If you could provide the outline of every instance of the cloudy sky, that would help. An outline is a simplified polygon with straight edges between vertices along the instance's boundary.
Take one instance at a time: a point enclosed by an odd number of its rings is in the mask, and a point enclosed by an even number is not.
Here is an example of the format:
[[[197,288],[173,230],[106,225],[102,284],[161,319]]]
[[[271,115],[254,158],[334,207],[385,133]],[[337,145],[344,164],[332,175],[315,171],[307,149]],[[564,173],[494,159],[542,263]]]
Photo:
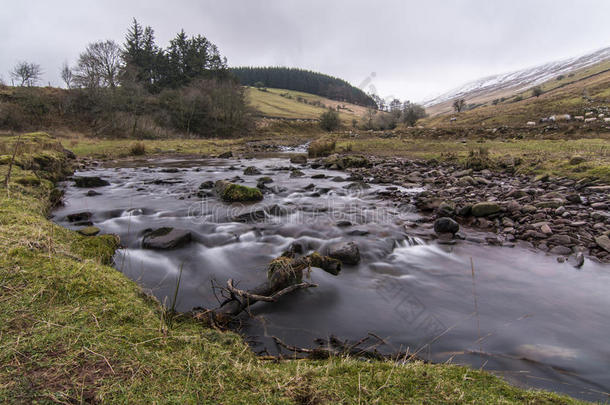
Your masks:
[[[3,9],[0,15],[0,77],[10,83],[9,71],[17,61],[24,60],[39,63],[45,72],[44,84],[60,85],[59,70],[64,60],[72,64],[88,42],[111,38],[121,43],[133,17],[155,29],[158,44],[164,45],[183,27],[188,34],[202,34],[218,45],[231,66],[250,65],[273,65],[305,68],[341,77],[358,86],[368,78],[382,97],[394,96],[402,99],[421,100],[483,76],[510,71],[581,54],[610,46],[610,0],[422,0],[418,1],[268,0],[179,1],[143,0],[68,1],[0,0]]]

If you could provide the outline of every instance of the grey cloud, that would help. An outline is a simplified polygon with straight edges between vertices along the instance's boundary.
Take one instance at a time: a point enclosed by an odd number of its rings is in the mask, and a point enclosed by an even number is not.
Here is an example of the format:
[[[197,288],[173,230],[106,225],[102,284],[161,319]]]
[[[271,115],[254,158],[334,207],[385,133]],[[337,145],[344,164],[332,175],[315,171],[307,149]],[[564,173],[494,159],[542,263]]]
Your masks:
[[[190,34],[201,33],[216,43],[231,65],[277,65],[302,67],[341,77],[357,85],[372,72],[378,73],[373,83],[382,96],[393,95],[402,99],[422,99],[428,95],[447,90],[469,80],[580,54],[610,45],[610,25],[606,22],[610,11],[610,2],[606,0],[535,0],[489,1],[485,0],[425,1],[303,1],[285,0],[201,1],[189,0],[169,2],[159,0],[86,2],[63,0],[10,2],[4,5],[0,20],[0,31],[3,41],[0,57],[0,74],[6,81],[11,67],[18,59],[39,62],[45,71],[44,83],[60,84],[59,70],[64,59],[73,62],[88,43],[99,39],[115,39],[121,43],[132,17],[155,29],[159,43],[165,45],[174,34],[182,28]]]

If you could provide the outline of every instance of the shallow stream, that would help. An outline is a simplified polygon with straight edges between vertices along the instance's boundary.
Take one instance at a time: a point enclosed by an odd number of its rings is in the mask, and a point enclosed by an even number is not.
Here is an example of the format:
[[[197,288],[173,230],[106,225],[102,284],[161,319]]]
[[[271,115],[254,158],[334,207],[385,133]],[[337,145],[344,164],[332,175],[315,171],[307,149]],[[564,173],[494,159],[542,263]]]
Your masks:
[[[277,350],[270,337],[275,335],[291,345],[314,346],[314,339],[334,335],[343,339],[357,340],[372,332],[388,340],[387,353],[406,349],[434,362],[450,361],[496,372],[515,384],[564,392],[582,399],[608,401],[610,389],[610,267],[587,260],[581,269],[556,261],[556,257],[522,247],[496,247],[463,240],[453,245],[442,245],[430,239],[427,226],[411,227],[420,216],[411,205],[381,198],[379,193],[393,186],[371,184],[369,188],[351,187],[345,172],[298,167],[305,175],[291,178],[291,164],[286,157],[249,159],[161,159],[117,161],[74,174],[78,176],[100,176],[112,184],[94,189],[102,194],[87,197],[88,189],[76,188],[71,181],[65,183],[65,205],[54,212],[54,221],[69,228],[78,228],[65,217],[70,214],[87,211],[92,213],[91,221],[105,233],[118,234],[124,247],[115,254],[115,267],[166,302],[172,298],[180,270],[182,274],[177,309],[187,311],[197,306],[214,308],[218,302],[211,287],[213,282],[223,286],[229,278],[239,281],[239,288],[247,289],[265,280],[266,265],[295,243],[306,251],[324,251],[331,243],[354,240],[362,253],[359,265],[345,266],[337,277],[314,268],[310,277],[319,287],[295,292],[275,303],[259,303],[252,307],[253,318],[243,317],[242,332],[256,352]],[[262,202],[252,205],[222,203],[210,190],[199,190],[200,183],[238,177],[252,187],[262,175],[273,178]],[[182,247],[172,250],[141,249],[143,230],[165,226],[190,230],[194,240]],[[263,209],[268,211],[253,222],[236,222],[238,215]],[[246,166],[255,166],[262,174],[246,176],[242,173]],[[397,188],[402,193],[415,193],[420,190]],[[464,229],[468,236],[483,236],[472,230]]]

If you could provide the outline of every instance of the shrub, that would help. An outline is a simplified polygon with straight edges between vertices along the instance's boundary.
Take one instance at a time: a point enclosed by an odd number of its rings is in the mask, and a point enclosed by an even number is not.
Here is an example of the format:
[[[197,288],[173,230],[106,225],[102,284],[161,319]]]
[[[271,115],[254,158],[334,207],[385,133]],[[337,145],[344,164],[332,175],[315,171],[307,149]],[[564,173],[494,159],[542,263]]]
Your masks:
[[[329,110],[321,114],[320,119],[320,126],[326,131],[330,132],[338,128],[340,124],[339,116],[337,112],[333,110],[329,109]]]
[[[332,140],[326,139],[321,138],[311,142],[308,148],[308,157],[320,157],[327,156],[334,152],[336,145],[336,141]]]
[[[129,151],[130,155],[137,156],[145,155],[146,153],[146,147],[144,143],[142,142],[137,142],[133,144],[132,144]]]

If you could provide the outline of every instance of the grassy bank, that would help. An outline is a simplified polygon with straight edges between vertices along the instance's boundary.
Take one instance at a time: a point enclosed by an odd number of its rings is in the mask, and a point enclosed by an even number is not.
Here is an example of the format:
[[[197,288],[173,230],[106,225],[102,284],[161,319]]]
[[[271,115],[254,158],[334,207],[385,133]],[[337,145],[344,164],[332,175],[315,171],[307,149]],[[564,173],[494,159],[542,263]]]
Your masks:
[[[337,149],[380,156],[398,156],[412,158],[446,160],[467,164],[472,155],[484,154],[490,169],[512,167],[516,173],[535,174],[548,174],[579,179],[585,177],[598,179],[604,182],[610,182],[610,134],[601,134],[599,138],[585,139],[487,139],[473,140],[416,138],[398,135],[390,138],[381,138],[374,136],[363,135],[356,137],[337,137]],[[571,159],[576,156],[584,158],[584,160],[576,164]]]
[[[255,357],[238,335],[203,327],[187,317],[179,318],[169,326],[158,303],[142,293],[138,286],[109,265],[117,240],[111,235],[85,237],[56,225],[47,219],[54,193],[52,181],[65,174],[69,161],[59,144],[43,133],[23,137],[7,190],[3,185],[0,192],[0,402],[85,403],[91,402],[128,403],[425,403],[577,403],[572,399],[554,394],[518,389],[487,373],[453,365],[429,365],[417,362],[402,365],[392,362],[365,362],[347,358],[335,358],[325,361],[265,361]],[[0,178],[5,178],[15,142],[15,137],[1,137]]]

